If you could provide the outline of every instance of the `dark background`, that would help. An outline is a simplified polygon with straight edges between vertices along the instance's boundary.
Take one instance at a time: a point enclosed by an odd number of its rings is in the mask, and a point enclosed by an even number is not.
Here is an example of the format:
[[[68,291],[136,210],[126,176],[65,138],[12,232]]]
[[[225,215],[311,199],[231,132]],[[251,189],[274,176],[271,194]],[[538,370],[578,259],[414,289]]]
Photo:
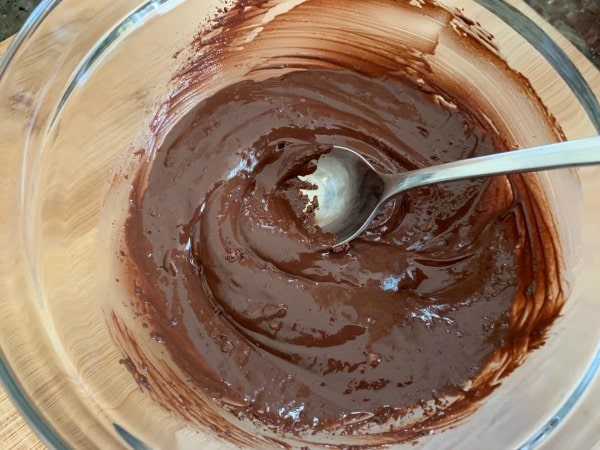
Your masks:
[[[0,0],[0,40],[2,40],[16,32],[20,27],[23,22],[36,5],[41,2],[39,0]]]
[[[549,21],[584,53],[590,59],[600,68],[600,0],[524,0]],[[0,0],[0,41],[17,31],[23,22],[40,0]],[[95,1],[93,0],[80,0],[84,1]]]

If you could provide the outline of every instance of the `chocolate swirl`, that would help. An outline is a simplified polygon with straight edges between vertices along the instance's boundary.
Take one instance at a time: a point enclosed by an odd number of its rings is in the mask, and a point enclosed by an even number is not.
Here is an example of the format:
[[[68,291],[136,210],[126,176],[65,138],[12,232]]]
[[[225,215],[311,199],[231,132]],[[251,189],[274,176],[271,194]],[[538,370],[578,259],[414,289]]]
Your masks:
[[[348,30],[324,27],[333,19],[332,7],[323,9],[320,2],[306,1],[265,23],[266,2],[242,2],[220,19],[212,33],[198,37],[198,57],[187,62],[174,80],[178,88],[160,110],[152,126],[155,146],[138,174],[124,231],[125,267],[137,291],[154,313],[145,323],[188,379],[179,391],[200,393],[237,417],[265,426],[279,435],[317,433],[309,442],[353,431],[370,435],[369,444],[400,441],[461,419],[537,346],[562,305],[559,256],[553,226],[534,178],[517,175],[443,184],[412,191],[392,202],[368,230],[341,253],[334,253],[303,225],[285,192],[289,183],[308,162],[332,144],[358,149],[383,171],[401,171],[499,151],[513,146],[514,134],[503,134],[503,124],[490,123],[491,114],[423,76],[434,70],[422,56],[393,39],[373,45],[380,33],[390,33],[389,24],[347,41]],[[273,52],[277,32],[292,40],[303,13],[313,18],[313,34],[298,39],[307,45],[305,53]],[[399,8],[436,23],[456,20],[447,10],[427,4]],[[398,12],[397,2],[356,2],[357,9],[333,8],[350,19],[364,9],[373,17],[380,8]],[[247,61],[262,53],[259,65],[228,65],[240,41]],[[216,88],[213,67],[221,67],[233,82]],[[190,417],[199,422],[205,403],[189,403]],[[190,103],[191,94],[203,86],[207,91],[201,100]],[[172,405],[168,391],[161,391],[157,400]],[[176,383],[158,375],[150,383]],[[503,66],[489,49],[483,50],[499,66]],[[322,45],[311,47],[311,39],[324,38]],[[349,22],[360,31],[365,24]]]

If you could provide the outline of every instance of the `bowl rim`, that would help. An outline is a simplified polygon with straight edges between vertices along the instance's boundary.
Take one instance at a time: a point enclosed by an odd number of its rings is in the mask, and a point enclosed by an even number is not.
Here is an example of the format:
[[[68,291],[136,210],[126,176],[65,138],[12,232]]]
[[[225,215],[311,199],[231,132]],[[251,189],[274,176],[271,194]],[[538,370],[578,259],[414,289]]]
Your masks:
[[[68,450],[67,445],[54,429],[44,420],[43,416],[29,397],[10,368],[2,348],[0,348],[0,383],[15,407],[43,444],[52,449],[61,450]],[[32,11],[11,41],[5,51],[0,57],[0,80],[3,76],[17,51],[21,46],[38,28],[42,22],[62,0],[42,0]]]

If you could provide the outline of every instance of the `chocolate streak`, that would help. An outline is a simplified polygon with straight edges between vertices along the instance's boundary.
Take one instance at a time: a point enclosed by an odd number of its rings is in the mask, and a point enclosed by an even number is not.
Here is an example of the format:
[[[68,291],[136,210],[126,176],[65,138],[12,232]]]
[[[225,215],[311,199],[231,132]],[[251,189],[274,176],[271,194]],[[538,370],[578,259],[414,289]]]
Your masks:
[[[442,184],[415,190],[392,202],[363,235],[341,251],[332,252],[300,222],[282,190],[297,171],[329,145],[342,145],[362,152],[383,172],[401,171],[496,152],[515,144],[490,123],[479,108],[449,94],[426,78],[427,63],[394,39],[374,45],[367,35],[354,38],[338,29],[326,30],[327,10],[336,15],[343,8],[398,8],[397,1],[350,2],[320,10],[326,2],[308,0],[263,25],[258,35],[266,43],[283,33],[294,38],[299,17],[310,17],[334,38],[338,51],[309,49],[305,54],[283,55],[283,65],[274,52],[258,66],[244,66],[239,81],[217,89],[205,72],[226,66],[237,40],[245,38],[268,10],[266,2],[242,2],[219,17],[211,32],[197,37],[197,56],[188,61],[175,79],[175,92],[159,111],[151,129],[156,141],[134,184],[130,214],[124,228],[125,270],[137,295],[153,313],[144,323],[187,378],[180,390],[207,397],[228,412],[282,436],[301,435],[306,441],[325,442],[328,435],[369,434],[368,445],[402,441],[462,419],[543,341],[544,334],[564,304],[559,282],[560,262],[555,232],[534,178],[517,175]],[[404,4],[404,9],[450,23],[455,17],[440,6]],[[180,110],[192,83],[211,92],[189,110]],[[188,399],[186,417],[219,426],[217,418],[202,419],[202,404]],[[170,383],[176,392],[178,380],[161,380],[160,374],[148,374],[149,384]],[[164,390],[157,400],[171,406],[176,403]],[[489,59],[497,58],[490,49],[481,47]],[[246,431],[232,429],[233,435],[246,436]],[[319,39],[317,33],[296,39]]]

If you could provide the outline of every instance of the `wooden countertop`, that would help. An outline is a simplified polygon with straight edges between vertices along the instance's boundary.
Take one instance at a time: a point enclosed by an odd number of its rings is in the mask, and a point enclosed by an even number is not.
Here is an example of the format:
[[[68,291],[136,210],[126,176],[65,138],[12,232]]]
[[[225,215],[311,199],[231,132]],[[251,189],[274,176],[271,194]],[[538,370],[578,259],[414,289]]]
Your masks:
[[[0,389],[0,445],[3,449],[28,450],[30,449],[35,450],[46,448],[40,441],[28,425],[17,411],[1,386]]]
[[[35,434],[16,409],[2,387],[0,385],[0,447],[4,449],[25,450],[32,450],[45,449],[46,447]],[[0,56],[4,53],[9,43],[11,38],[0,42]]]

